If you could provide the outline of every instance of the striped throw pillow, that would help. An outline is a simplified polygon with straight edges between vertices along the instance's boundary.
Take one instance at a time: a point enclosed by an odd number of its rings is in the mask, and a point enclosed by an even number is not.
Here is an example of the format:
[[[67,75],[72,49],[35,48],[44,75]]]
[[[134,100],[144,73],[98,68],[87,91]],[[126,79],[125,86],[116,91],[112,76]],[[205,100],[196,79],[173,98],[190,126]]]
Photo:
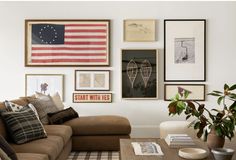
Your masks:
[[[42,124],[36,116],[32,109],[28,108],[23,111],[19,112],[1,112],[1,116],[6,125],[8,131],[13,140],[16,144],[22,144],[30,141],[47,137],[47,136],[44,129]]]

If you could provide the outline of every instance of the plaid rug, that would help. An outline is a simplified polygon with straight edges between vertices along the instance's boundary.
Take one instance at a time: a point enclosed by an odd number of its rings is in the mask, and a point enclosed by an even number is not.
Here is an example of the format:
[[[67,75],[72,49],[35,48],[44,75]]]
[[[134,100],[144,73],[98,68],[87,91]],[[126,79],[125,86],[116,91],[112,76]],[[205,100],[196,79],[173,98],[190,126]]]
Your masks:
[[[71,153],[68,158],[67,160],[119,160],[119,152],[115,151],[100,151],[96,152],[71,152]]]

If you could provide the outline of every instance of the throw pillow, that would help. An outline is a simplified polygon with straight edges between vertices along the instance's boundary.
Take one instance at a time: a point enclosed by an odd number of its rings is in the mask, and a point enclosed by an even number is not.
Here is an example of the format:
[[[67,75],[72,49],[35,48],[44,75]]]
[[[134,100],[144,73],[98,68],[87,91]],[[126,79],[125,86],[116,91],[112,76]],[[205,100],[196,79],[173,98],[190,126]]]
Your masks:
[[[41,96],[41,97],[34,99],[30,100],[31,102],[29,103],[33,104],[33,105],[36,109],[40,119],[43,124],[47,124],[49,123],[47,113],[50,113],[58,111],[58,109],[50,96]]]
[[[9,112],[17,112],[24,111],[24,109],[30,108],[34,111],[35,115],[39,118],[39,116],[37,112],[37,111],[34,106],[30,103],[25,106],[22,106],[12,102],[5,100],[4,105],[5,103],[6,110]]]
[[[7,154],[0,148],[0,160],[11,160],[11,158],[9,158]]]
[[[7,110],[8,111],[18,112],[20,110],[25,106],[22,106],[9,101],[5,100],[5,102],[4,103]]]
[[[30,141],[47,137],[47,136],[45,133],[45,131],[42,124],[31,109],[29,108],[23,111],[19,112],[1,112],[1,114],[2,118],[6,125],[8,131],[13,140],[16,144],[22,144]]]
[[[4,138],[0,135],[0,147],[3,151],[3,152],[7,154],[8,157],[12,160],[17,160],[17,157],[15,151],[13,149]],[[1,158],[3,159],[2,156]]]
[[[64,109],[64,105],[58,92],[57,92],[51,96],[52,99],[56,106],[59,110],[63,110]],[[35,97],[38,98],[44,96],[48,96],[39,92],[35,92]]]
[[[59,110],[63,110],[65,108],[61,98],[58,92],[57,92],[51,96],[54,102]]]
[[[60,111],[59,111],[52,113],[48,113],[48,117],[50,124],[61,124],[72,119],[79,117],[78,113],[72,108],[71,107]]]

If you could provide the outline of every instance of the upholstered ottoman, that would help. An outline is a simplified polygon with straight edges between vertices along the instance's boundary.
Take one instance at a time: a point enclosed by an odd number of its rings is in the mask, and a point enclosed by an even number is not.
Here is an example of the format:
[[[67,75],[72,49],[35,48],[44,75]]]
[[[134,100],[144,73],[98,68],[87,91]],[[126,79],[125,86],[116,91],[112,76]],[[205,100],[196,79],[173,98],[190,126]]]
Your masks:
[[[129,122],[126,118],[119,116],[88,116],[86,117],[81,117],[73,119],[64,123],[64,125],[68,125],[72,127],[73,134],[72,137],[72,150],[91,150],[95,151],[102,150],[119,150],[119,139],[122,138],[130,138],[131,127]]]
[[[188,125],[191,123],[187,121],[165,121],[160,124],[160,138],[167,138],[165,137],[169,134],[187,134],[193,138],[194,138],[196,134],[195,133],[193,128],[192,127],[188,127]]]

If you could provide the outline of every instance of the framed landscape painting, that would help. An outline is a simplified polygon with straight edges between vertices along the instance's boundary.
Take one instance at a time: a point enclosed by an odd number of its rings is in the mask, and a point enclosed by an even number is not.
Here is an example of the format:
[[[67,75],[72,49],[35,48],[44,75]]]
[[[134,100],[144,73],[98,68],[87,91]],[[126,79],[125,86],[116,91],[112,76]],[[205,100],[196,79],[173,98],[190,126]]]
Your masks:
[[[110,20],[25,20],[25,66],[88,66],[109,66],[110,38]]]
[[[64,93],[63,95],[64,89],[64,75],[62,74],[26,74],[25,77],[25,95],[28,96],[34,95],[37,92],[47,95],[52,95],[58,92],[58,93],[63,100],[64,98]]]
[[[122,98],[127,99],[132,99],[136,98],[139,99],[150,99],[157,98],[158,96],[158,90],[157,92],[158,84],[157,76],[158,74],[158,69],[157,58],[158,58],[157,54],[157,50],[153,49],[125,49],[123,50],[122,51]]]
[[[148,42],[155,41],[156,37],[156,20],[152,19],[131,19],[129,20],[124,20],[124,41],[131,42]]]
[[[75,90],[78,91],[106,91],[110,90],[110,71],[106,70],[75,70]]]
[[[204,101],[205,99],[205,85],[203,84],[165,84],[164,89],[165,93],[164,98],[166,101],[170,101],[172,97],[173,99],[178,92],[181,96],[184,92],[184,90],[186,90],[190,93],[187,99],[187,100],[191,100]]]
[[[168,19],[164,21],[164,64],[164,81],[168,82],[183,81],[206,81],[206,73],[205,69],[206,63],[206,33],[206,19]]]

